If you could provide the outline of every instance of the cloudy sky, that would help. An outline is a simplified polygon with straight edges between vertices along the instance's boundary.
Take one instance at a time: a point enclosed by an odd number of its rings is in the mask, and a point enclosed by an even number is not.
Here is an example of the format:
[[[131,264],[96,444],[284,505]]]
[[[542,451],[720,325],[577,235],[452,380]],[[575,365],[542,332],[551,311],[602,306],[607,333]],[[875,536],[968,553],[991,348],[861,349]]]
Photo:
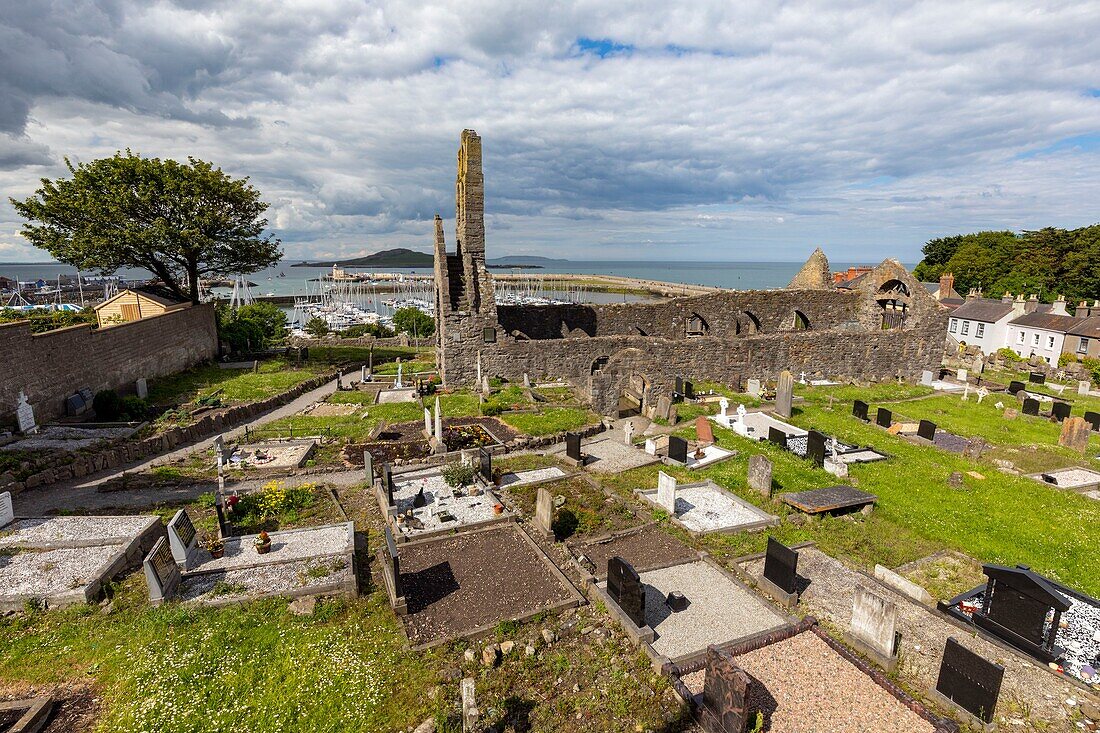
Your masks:
[[[282,2],[220,0],[0,0],[0,262],[45,259],[18,236],[19,222],[6,198],[29,196],[41,178],[63,174],[63,155],[81,162],[129,148],[144,155],[211,160],[233,175],[250,176],[271,206],[269,220],[290,258],[351,256],[397,246],[429,250],[433,214],[453,220],[455,156],[460,130],[475,128],[484,140],[489,255],[526,254],[587,259],[799,260],[818,244],[836,261],[918,260],[920,245],[930,237],[985,228],[1076,227],[1100,220],[1100,2],[792,2],[644,0],[640,2],[290,0]]]

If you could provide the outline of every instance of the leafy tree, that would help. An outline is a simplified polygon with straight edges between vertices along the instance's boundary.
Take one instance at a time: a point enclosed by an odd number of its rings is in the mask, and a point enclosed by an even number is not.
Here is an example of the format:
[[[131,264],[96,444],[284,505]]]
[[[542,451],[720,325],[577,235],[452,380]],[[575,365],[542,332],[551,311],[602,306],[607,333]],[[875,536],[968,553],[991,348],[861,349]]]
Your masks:
[[[404,332],[418,338],[430,336],[434,333],[435,327],[434,318],[416,308],[408,307],[397,310],[393,317],[394,329],[398,332]]]
[[[330,332],[329,326],[325,320],[319,317],[313,317],[305,324],[304,329],[307,333],[316,338],[322,338]]]
[[[371,323],[369,324],[356,324],[340,332],[341,337],[346,338],[358,338],[369,335],[378,338],[389,338],[394,336],[394,332],[382,324],[378,323]]]
[[[269,348],[286,338],[286,317],[283,311],[271,303],[261,302],[243,306],[235,310],[223,305],[219,307],[217,313],[218,332],[221,339],[229,343],[235,351]]]
[[[178,296],[198,303],[200,276],[218,277],[258,271],[280,260],[279,239],[262,233],[268,222],[262,216],[268,206],[247,179],[234,179],[210,164],[191,157],[186,164],[169,159],[145,158],[127,151],[110,157],[76,165],[65,159],[71,178],[45,179],[34,195],[22,201],[10,199],[17,212],[27,220],[21,233],[35,246],[48,251],[57,261],[106,274],[125,267],[142,268],[153,273]]]

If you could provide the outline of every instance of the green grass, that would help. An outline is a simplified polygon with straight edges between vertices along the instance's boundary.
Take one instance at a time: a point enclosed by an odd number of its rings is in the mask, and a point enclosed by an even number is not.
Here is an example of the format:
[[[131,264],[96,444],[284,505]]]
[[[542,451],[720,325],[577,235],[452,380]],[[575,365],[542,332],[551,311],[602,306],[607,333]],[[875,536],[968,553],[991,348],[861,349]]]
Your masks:
[[[371,348],[366,346],[318,346],[309,348],[309,362],[328,365],[345,364],[367,364],[371,358]],[[424,354],[430,354],[431,350],[423,350],[411,347],[374,347],[373,352],[374,370],[380,370],[386,362],[394,362],[398,357],[404,361],[413,360]]]
[[[402,359],[402,371],[403,375],[410,375],[415,373],[435,371],[435,364],[434,360],[414,360],[406,361]],[[372,372],[382,375],[395,375],[397,372],[397,363],[394,361],[376,366]]]
[[[308,366],[298,369],[281,359],[260,362],[258,374],[249,370],[223,369],[215,365],[205,365],[186,370],[166,377],[153,380],[149,385],[149,400],[155,404],[162,405],[187,403],[221,390],[217,396],[224,402],[248,402],[263,399],[288,390],[322,372],[320,368]]]
[[[598,422],[600,418],[587,409],[579,408],[552,408],[540,413],[509,413],[502,415],[501,419],[509,425],[528,435],[535,436],[543,436],[576,429]]]

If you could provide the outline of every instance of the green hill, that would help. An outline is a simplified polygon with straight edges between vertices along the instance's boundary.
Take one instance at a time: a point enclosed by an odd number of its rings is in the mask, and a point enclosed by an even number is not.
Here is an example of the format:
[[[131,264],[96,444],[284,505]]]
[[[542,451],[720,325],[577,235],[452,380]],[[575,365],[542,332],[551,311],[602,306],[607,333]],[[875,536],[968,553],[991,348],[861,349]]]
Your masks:
[[[389,267],[412,268],[431,268],[434,264],[434,259],[432,254],[412,250],[405,248],[395,248],[360,257],[338,260],[303,262],[291,266],[296,267],[328,267],[334,265],[345,267]]]

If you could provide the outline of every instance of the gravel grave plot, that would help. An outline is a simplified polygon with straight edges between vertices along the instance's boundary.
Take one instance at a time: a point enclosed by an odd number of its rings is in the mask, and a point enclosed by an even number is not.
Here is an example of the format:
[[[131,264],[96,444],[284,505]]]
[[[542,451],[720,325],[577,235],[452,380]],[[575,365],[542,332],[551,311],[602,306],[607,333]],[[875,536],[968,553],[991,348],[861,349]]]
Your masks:
[[[967,448],[969,441],[965,438],[943,430],[937,429],[934,439],[934,445],[939,448],[953,453],[962,454]]]
[[[347,560],[317,559],[240,569],[232,569],[194,576],[187,576],[181,584],[179,598],[185,601],[215,601],[220,602],[260,595],[274,595],[330,585],[348,572]],[[321,571],[328,571],[321,576]]]
[[[492,492],[485,491],[475,496],[457,494],[444,480],[438,467],[425,470],[415,471],[394,476],[394,502],[399,514],[405,514],[413,505],[414,499],[423,488],[426,504],[422,507],[413,509],[416,522],[411,524],[408,520],[395,525],[402,536],[411,537],[444,529],[455,529],[475,523],[499,518],[506,515],[496,513],[493,507],[500,502]]]
[[[660,654],[675,659],[705,651],[708,645],[728,643],[784,626],[787,622],[764,601],[706,562],[698,561],[667,568],[642,572],[640,576],[646,590],[646,621],[655,633],[653,648]],[[684,611],[672,612],[665,603],[666,595],[672,591],[681,591],[690,603]],[[600,587],[606,589],[605,581]]]
[[[607,562],[611,557],[620,556],[639,571],[657,566],[694,561],[699,557],[694,550],[657,526],[650,524],[639,529],[617,534],[609,538],[593,540],[569,546],[575,556],[580,555],[587,559],[590,571],[598,578],[606,578]]]
[[[402,546],[400,552],[402,579],[409,613],[401,617],[411,642],[416,645],[470,633],[482,627],[494,625],[504,620],[513,619],[577,598],[575,590],[568,587],[556,577],[541,554],[521,534],[516,526],[508,524],[493,529]]]
[[[1096,500],[1100,500],[1100,490],[1093,490],[1091,491],[1084,492],[1084,495],[1091,499]]]
[[[415,388],[405,388],[401,389],[392,389],[380,391],[377,396],[377,404],[388,404],[412,402],[417,399]]]
[[[698,485],[687,485],[678,487],[676,493],[675,518],[691,531],[703,533],[724,530],[771,521],[776,518],[726,491],[711,481]],[[656,506],[660,506],[657,502],[657,490],[639,492],[642,497]]]
[[[689,451],[687,456],[686,467],[690,469],[700,469],[721,461],[735,455],[735,451],[725,449],[714,445],[703,447],[704,456],[700,459],[695,456],[696,451]]]
[[[568,474],[561,469],[556,467],[550,467],[518,472],[511,472],[503,475],[500,482],[502,488],[515,485],[523,485],[543,481],[547,481],[566,476]]]
[[[752,677],[747,703],[749,710],[764,712],[764,730],[770,733],[930,733],[935,730],[933,725],[908,708],[863,672],[842,657],[812,631],[807,631],[736,657],[735,663]],[[693,694],[701,695],[706,672],[700,671],[681,678]]]
[[[254,444],[235,450],[228,460],[229,467],[236,468],[288,469],[299,468],[316,445],[316,441],[287,443],[275,442]]]
[[[761,412],[748,412],[741,423],[734,421],[732,425],[732,429],[743,436],[758,440],[767,440],[769,433],[769,428],[774,427],[784,432],[789,436],[806,436],[808,431],[794,426]]]
[[[582,455],[586,453],[589,457],[584,467],[598,473],[619,473],[657,462],[659,459],[646,453],[642,450],[626,445],[618,438],[605,438],[582,444]],[[564,444],[553,451],[555,453],[564,453]]]
[[[235,567],[258,565],[275,565],[293,561],[349,553],[349,531],[346,524],[295,530],[270,532],[271,550],[265,554],[258,554],[254,544],[255,534],[225,538],[225,555],[221,558],[213,558],[201,547],[196,549],[200,562],[189,571],[192,573],[231,569]]]
[[[1059,487],[1073,489],[1085,487],[1094,487],[1100,483],[1100,472],[1093,471],[1085,468],[1067,468],[1034,475],[1033,478]]]
[[[362,405],[351,403],[339,403],[317,402],[303,409],[299,414],[320,417],[347,416],[354,414],[358,411],[364,409]]]
[[[860,585],[872,589],[876,595],[897,603],[897,629],[902,633],[900,653],[906,661],[901,678],[909,689],[926,689],[935,685],[947,637],[953,636],[965,646],[985,659],[994,661],[1006,667],[1000,700],[1018,699],[1030,706],[1032,719],[1046,722],[1048,730],[1068,733],[1077,729],[1069,719],[1070,709],[1063,702],[1067,699],[1077,699],[1081,693],[1079,688],[1053,674],[1035,661],[1009,652],[982,637],[967,633],[935,612],[911,602],[907,598],[861,574],[815,548],[799,549],[798,574],[810,582],[799,598],[804,611],[845,629],[850,627],[854,588]],[[762,558],[741,564],[743,570],[756,579],[761,578],[764,562]],[[1003,723],[1006,719],[999,705],[998,716]]]
[[[44,597],[77,589],[99,579],[110,560],[124,548],[123,543],[90,547],[20,552],[12,556],[0,556],[0,600],[29,596]]]
[[[131,427],[105,428],[86,428],[63,426],[44,426],[36,433],[0,447],[0,450],[40,450],[49,449],[73,452],[105,442],[128,437],[136,431]]]
[[[864,449],[860,450],[855,450],[845,453],[839,453],[836,458],[841,462],[847,464],[867,462],[873,462],[886,459],[886,456],[872,449]]]
[[[0,546],[50,548],[64,543],[99,544],[117,544],[130,542],[149,525],[152,516],[55,516],[19,519],[0,530]]]

